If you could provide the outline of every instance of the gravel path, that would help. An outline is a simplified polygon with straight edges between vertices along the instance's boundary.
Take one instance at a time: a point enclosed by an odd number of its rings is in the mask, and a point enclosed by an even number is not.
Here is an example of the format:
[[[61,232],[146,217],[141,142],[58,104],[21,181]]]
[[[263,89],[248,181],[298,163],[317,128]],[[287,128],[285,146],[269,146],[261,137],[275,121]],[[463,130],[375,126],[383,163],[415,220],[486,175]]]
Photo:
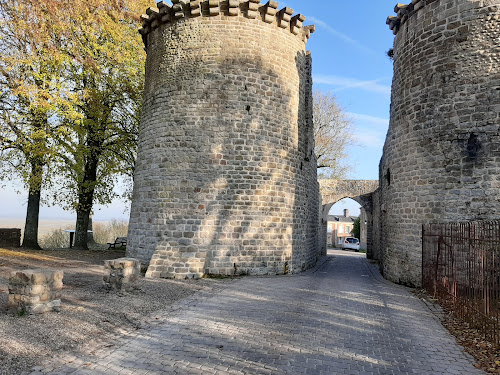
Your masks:
[[[125,294],[119,294],[106,291],[103,286],[103,260],[123,257],[124,251],[85,251],[65,250],[20,252],[12,250],[0,249],[0,375],[17,375],[31,372],[33,367],[39,368],[47,361],[53,365],[77,360],[101,348],[112,349],[120,337],[127,337],[138,329],[156,318],[155,313],[163,310],[175,302],[199,292],[212,292],[232,280],[193,280],[189,281],[169,280],[154,280],[141,278],[135,291]],[[8,287],[8,280],[11,270],[20,270],[30,268],[64,269],[64,285],[61,312],[27,316],[21,316],[7,311]]]
[[[361,254],[339,251],[333,251],[316,270],[299,275],[280,277],[248,277],[226,285],[218,293],[198,294],[174,304],[151,324],[118,341],[114,347],[101,349],[92,356],[85,356],[62,366],[46,365],[31,374],[139,374],[143,375],[178,374],[391,374],[399,375],[412,374],[484,374],[473,366],[471,357],[465,354],[426,306],[407,289],[386,282]]]

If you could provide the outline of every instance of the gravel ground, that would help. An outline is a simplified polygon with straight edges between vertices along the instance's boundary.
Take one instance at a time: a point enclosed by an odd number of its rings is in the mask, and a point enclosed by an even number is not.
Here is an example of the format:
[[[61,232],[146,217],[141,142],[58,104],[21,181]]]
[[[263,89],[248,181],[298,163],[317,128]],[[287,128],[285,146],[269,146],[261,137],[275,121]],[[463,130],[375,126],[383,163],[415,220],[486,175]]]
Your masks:
[[[100,250],[80,251],[65,249],[37,251],[22,251],[11,249],[0,249],[0,375],[11,375],[22,374],[49,360],[55,363],[60,359],[66,361],[94,351],[100,348],[113,345],[115,339],[132,331],[152,320],[175,301],[202,291],[210,293],[232,280],[228,279],[220,280],[205,279],[197,280],[156,280],[141,278],[135,291],[123,294],[106,291],[102,285],[103,269],[103,260],[124,257],[124,251],[110,251]],[[28,315],[20,316],[7,310],[8,291],[8,279],[11,271],[30,268],[51,268],[64,270],[64,285],[61,311],[37,315]]]
[[[21,251],[13,249],[0,249],[0,375],[21,375],[40,365],[56,365],[71,361],[77,361],[82,355],[89,354],[104,347],[112,347],[119,336],[126,335],[166,314],[174,302],[197,293],[201,298],[206,294],[215,293],[232,279],[170,280],[156,280],[141,278],[135,291],[126,294],[108,293],[102,285],[103,261],[107,259],[114,259],[125,256],[124,251],[105,251],[101,246],[89,251],[79,251],[64,249],[37,251]],[[51,268],[64,270],[64,285],[61,311],[39,315],[20,316],[7,310],[8,290],[8,280],[11,270],[20,270],[29,268]],[[481,335],[453,319],[448,311],[444,311],[439,314],[444,324],[457,339],[480,363],[479,367],[491,374],[500,374],[500,352],[482,339]],[[416,291],[420,298],[426,299],[423,291]]]

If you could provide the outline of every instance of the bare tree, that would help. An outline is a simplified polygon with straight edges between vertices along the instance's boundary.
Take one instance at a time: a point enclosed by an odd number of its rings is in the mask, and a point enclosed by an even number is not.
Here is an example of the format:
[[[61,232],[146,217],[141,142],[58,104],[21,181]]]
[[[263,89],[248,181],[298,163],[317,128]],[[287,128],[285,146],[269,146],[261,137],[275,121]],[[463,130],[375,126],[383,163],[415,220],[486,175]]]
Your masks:
[[[335,96],[330,93],[326,93],[316,90],[313,95],[313,105],[315,136],[315,151],[317,159],[317,166],[320,178],[334,178],[339,179],[345,177],[351,166],[348,162],[347,147],[354,142],[352,121],[347,115],[344,109],[338,104]]]

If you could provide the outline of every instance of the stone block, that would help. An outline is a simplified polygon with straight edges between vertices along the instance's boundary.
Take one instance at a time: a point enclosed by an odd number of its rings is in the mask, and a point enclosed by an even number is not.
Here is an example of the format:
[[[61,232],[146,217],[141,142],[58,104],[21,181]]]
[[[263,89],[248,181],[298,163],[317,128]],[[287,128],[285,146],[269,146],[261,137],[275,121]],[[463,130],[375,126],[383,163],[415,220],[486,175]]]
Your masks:
[[[35,269],[31,270],[15,271],[10,273],[9,284],[9,289],[8,306],[10,310],[14,310],[20,313],[34,314],[52,311],[59,311],[61,302],[60,299],[62,294],[61,292],[63,285],[63,271],[57,271],[41,269]]]
[[[108,260],[104,261],[104,268],[105,272],[103,277],[104,285],[108,290],[125,291],[129,291],[133,289],[140,275],[141,268],[141,264],[140,260],[132,258],[121,258],[113,260]]]

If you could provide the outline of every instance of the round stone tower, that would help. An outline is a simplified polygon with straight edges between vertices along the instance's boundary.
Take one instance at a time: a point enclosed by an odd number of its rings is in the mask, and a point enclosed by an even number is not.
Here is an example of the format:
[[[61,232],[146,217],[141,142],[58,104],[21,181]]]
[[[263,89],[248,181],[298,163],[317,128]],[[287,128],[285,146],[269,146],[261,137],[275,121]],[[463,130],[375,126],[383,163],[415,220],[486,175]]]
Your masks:
[[[398,4],[395,9],[397,16],[389,17],[387,22],[396,35],[393,49],[394,69],[390,125],[380,166],[380,230],[379,243],[383,251],[384,274],[391,280],[411,285],[419,285],[421,281],[421,226],[425,223],[432,223],[492,219],[500,218],[500,0],[414,0],[408,5]]]
[[[318,258],[319,187],[317,182],[312,119],[312,87],[310,54],[306,52],[306,41],[314,30],[313,26],[302,26],[306,18],[287,7],[280,10],[276,1],[260,4],[260,0],[218,0],[192,1],[172,0],[173,5],[162,2],[147,10],[141,30],[147,53],[145,90],[127,250],[128,255],[139,258],[149,266],[147,275],[153,277],[198,277],[204,274],[280,274],[299,271],[313,266]]]

